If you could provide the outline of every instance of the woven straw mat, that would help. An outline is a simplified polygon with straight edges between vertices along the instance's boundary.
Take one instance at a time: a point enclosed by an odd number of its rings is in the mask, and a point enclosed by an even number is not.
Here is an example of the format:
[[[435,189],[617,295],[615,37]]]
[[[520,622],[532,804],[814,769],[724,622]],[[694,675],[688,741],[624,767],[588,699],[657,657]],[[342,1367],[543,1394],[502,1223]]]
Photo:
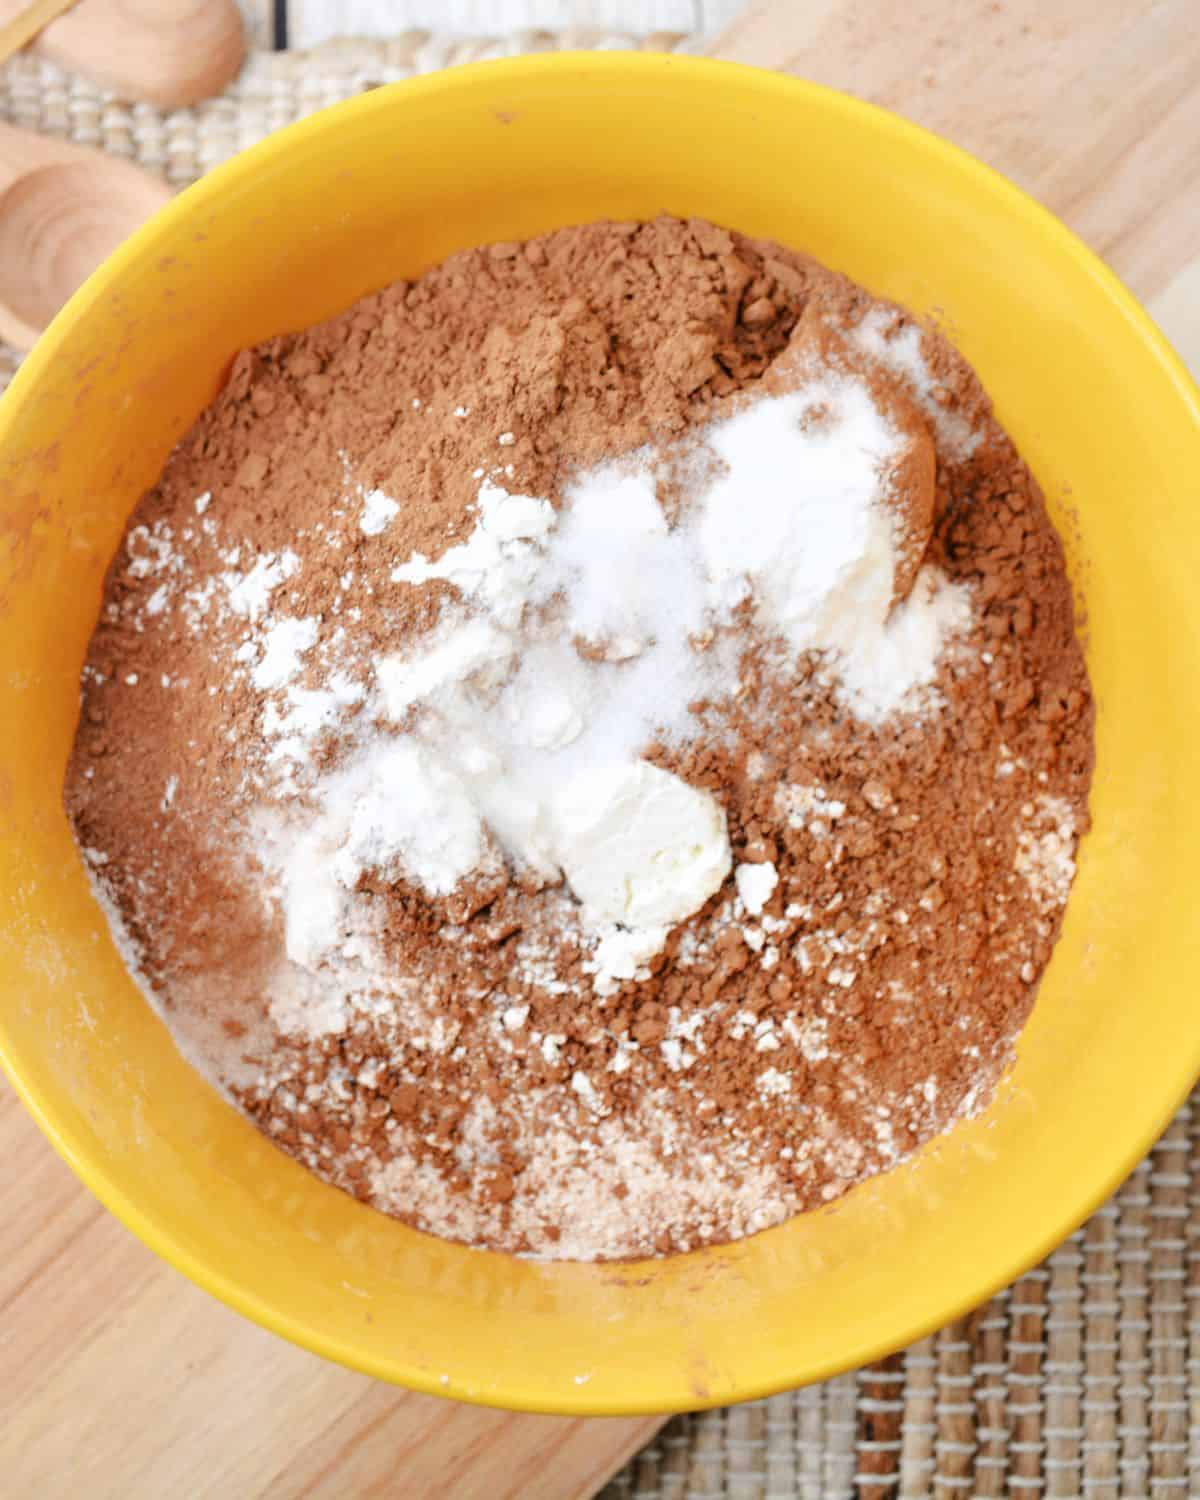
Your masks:
[[[738,1407],[677,1418],[604,1490],[602,1500],[963,1500],[970,1497],[1085,1496],[1092,1500],[1200,1497],[1200,1091],[1117,1195],[1045,1263],[975,1313],[872,1368],[815,1387]],[[0,71],[0,116],[18,125],[72,138],[140,162],[180,186],[280,126],[368,87],[478,58],[583,45],[692,50],[685,36],[610,37],[578,32],[451,40],[417,32],[387,43],[335,42],[306,53],[256,54],[228,93],[195,109],[164,115],[147,106],[126,106],[43,63],[19,56]],[[9,381],[17,356],[0,345],[0,387]]]

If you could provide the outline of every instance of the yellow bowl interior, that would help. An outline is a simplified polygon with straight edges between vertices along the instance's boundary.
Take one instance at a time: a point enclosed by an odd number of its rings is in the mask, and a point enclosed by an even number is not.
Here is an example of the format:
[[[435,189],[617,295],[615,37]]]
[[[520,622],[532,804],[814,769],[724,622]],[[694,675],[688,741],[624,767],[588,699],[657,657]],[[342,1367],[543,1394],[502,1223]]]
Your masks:
[[[284,132],[216,172],[165,210],[85,286],[26,363],[0,408],[0,1041],[5,1067],[61,1153],[127,1225],[204,1286],[275,1330],[354,1367],[413,1387],[504,1406],[590,1413],[675,1409],[746,1398],[828,1375],[900,1345],[972,1305],[1048,1250],[1119,1182],[1185,1094],[1200,1066],[1197,990],[1200,801],[1194,790],[1200,727],[1200,513],[1194,501],[1200,446],[1197,394],[1147,318],[1104,268],[1051,217],[976,162],[889,115],[816,87],[729,65],[661,57],[597,54],[507,61],[379,90]],[[1010,1080],[989,1113],[833,1207],[732,1247],[634,1266],[538,1265],[452,1246],[404,1228],[325,1186],[268,1144],[186,1065],[125,974],[88,887],[60,802],[77,712],[77,680],[106,568],[130,508],[208,399],[237,348],[334,314],[360,295],[466,247],[590,219],[696,215],[809,250],[877,291],[939,316],[977,368],[1046,490],[1088,612],[1089,661],[1099,705],[1094,817],[1062,937]]]

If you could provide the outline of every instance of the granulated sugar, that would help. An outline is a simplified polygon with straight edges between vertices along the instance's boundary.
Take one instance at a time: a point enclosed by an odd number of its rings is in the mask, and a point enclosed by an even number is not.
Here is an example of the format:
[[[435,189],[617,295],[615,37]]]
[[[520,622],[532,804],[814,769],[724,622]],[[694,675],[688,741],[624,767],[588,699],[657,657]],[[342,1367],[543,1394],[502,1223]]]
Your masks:
[[[1060,551],[1036,491],[970,372],[944,341],[803,258],[701,224],[595,226],[457,259],[320,327],[246,355],[133,518],[91,647],[67,803],[130,960],[189,1055],[284,1147],[329,1180],[424,1229],[500,1249],[582,1259],[667,1252],[762,1230],[892,1165],[990,1094],[1036,992],[1073,875],[1091,768],[1091,708]]]

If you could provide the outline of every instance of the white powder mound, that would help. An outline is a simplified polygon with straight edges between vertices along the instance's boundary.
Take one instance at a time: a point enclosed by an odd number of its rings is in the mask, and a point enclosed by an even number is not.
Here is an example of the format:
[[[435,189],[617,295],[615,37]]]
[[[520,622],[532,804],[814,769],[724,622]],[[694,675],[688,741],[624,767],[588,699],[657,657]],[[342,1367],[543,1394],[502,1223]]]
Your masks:
[[[331,863],[332,876],[347,890],[353,890],[363,870],[402,873],[417,881],[431,896],[448,896],[467,875],[479,868],[485,852],[484,832],[478,813],[456,778],[409,739],[393,740],[348,771],[337,799],[326,798],[326,813],[340,841]]]
[[[671,925],[694,912],[724,880],[730,860],[725,820],[713,798],[639,758],[655,729],[690,730],[689,706],[723,657],[703,658],[689,642],[704,623],[703,581],[694,544],[670,535],[649,475],[604,468],[572,486],[562,523],[548,502],[507,493],[488,480],[481,485],[478,524],[470,537],[433,563],[420,555],[393,569],[393,580],[407,583],[442,577],[454,583],[479,612],[450,609],[419,651],[379,662],[376,672],[383,717],[402,724],[418,706],[422,713],[412,731],[458,773],[488,827],[514,862],[552,880],[565,875],[598,937],[618,922],[629,936],[610,931],[596,969],[599,987],[658,951]],[[560,628],[548,636],[533,608],[561,611]],[[589,661],[576,648],[579,639],[618,648]]]
[[[318,620],[310,618],[301,619],[287,618],[279,621],[266,633],[262,658],[252,671],[252,681],[257,688],[268,690],[284,686],[295,676],[300,667],[301,659],[317,642],[319,631]]]
[[[595,930],[596,940],[593,952],[582,964],[584,972],[592,975],[596,993],[602,997],[615,993],[622,981],[648,978],[647,964],[664,946],[670,930],[666,925],[633,929],[613,924],[600,924]]]
[[[778,874],[774,863],[765,862],[756,864],[740,864],[735,873],[735,882],[738,895],[747,913],[753,916],[760,915],[778,884]]]
[[[436,701],[442,693],[474,679],[477,686],[485,673],[496,686],[507,676],[516,648],[516,641],[479,617],[445,618],[421,650],[408,657],[393,656],[379,660],[375,669],[385,714],[391,720],[400,724],[414,705],[431,700]]]
[[[899,451],[900,439],[861,382],[826,378],[815,380],[797,393],[759,402],[709,432],[709,442],[726,467],[699,500],[698,536],[714,602],[729,609],[748,598],[766,629],[784,634],[795,652],[846,648],[861,629],[864,615],[873,621],[886,615],[894,589],[893,527],[881,493],[881,474]]]
[[[299,963],[324,962],[337,947],[363,869],[409,880],[438,897],[501,857],[546,882],[565,881],[580,905],[589,968],[601,995],[641,971],[672,930],[720,888],[732,865],[724,817],[716,799],[642,758],[652,740],[686,745],[701,729],[694,702],[726,703],[738,692],[747,603],[762,635],[788,656],[815,652],[854,713],[876,722],[916,702],[934,677],[945,642],[969,620],[969,595],[927,566],[905,603],[892,608],[896,554],[886,478],[903,442],[859,380],[818,375],[798,393],[760,400],[702,434],[711,461],[693,464],[693,493],[671,525],[657,494],[658,452],[649,449],[581,474],[567,487],[561,509],[481,477],[475,530],[435,559],[418,554],[394,564],[390,580],[402,588],[442,579],[458,591],[431,632],[405,651],[377,660],[360,717],[359,752],[352,765],[307,787],[319,812],[299,834],[276,831],[290,954]],[[315,620],[271,620],[252,682],[288,695],[268,716],[280,760],[302,764],[305,740],[358,701],[350,684],[310,697],[291,682],[318,636]],[[289,570],[287,557],[263,560],[233,586],[247,614],[257,615]],[[771,866],[739,870],[738,883],[746,913],[759,915],[770,896]],[[384,521],[395,513],[372,491],[360,525]]]
[[[248,574],[242,575],[232,572],[222,576],[228,590],[227,605],[233,613],[255,619],[267,609],[272,592],[282,583],[295,575],[301,564],[295,552],[286,551],[278,556],[268,554],[259,559]]]
[[[594,646],[605,648],[609,660],[628,660],[656,644],[659,648],[655,675],[661,679],[666,667],[679,676],[695,676],[688,639],[705,629],[708,600],[701,555],[688,530],[671,530],[658,500],[650,467],[653,455],[642,454],[643,466],[631,473],[614,466],[605,466],[580,476],[568,491],[568,503],[559,525],[544,572],[539,574],[537,596],[543,600],[560,591],[567,601],[567,621],[571,632]],[[669,645],[672,655],[669,665],[663,648]]]
[[[823,651],[841,690],[861,717],[878,723],[934,679],[944,641],[970,619],[967,591],[925,568],[904,604],[892,610],[896,556],[893,518],[882,491],[882,474],[899,453],[901,440],[860,381],[822,376],[794,394],[762,401],[711,429],[708,440],[727,468],[700,498],[697,529],[709,586],[709,605],[718,615],[749,599],[764,631],[784,636],[793,652]]]
[[[966,631],[972,619],[970,590],[928,567],[921,570],[908,597],[897,604],[876,624],[863,617],[857,640],[840,656],[841,690],[856,715],[869,722],[880,723],[891,713],[909,703],[934,681],[947,642]]]
[[[567,881],[583,905],[585,920],[592,924],[614,923],[633,930],[671,926],[696,910],[721,886],[730,869],[731,857],[724,815],[712,795],[643,760],[591,771],[557,793],[551,807],[553,835]]]
[[[286,954],[292,962],[311,968],[344,944],[358,880],[365,870],[378,870],[385,878],[414,880],[432,897],[446,897],[466,878],[495,860],[478,811],[460,780],[410,738],[390,738],[373,741],[352,764],[321,780],[319,814],[306,820],[300,832],[269,830],[266,843],[280,864],[286,928]]]
[[[370,538],[383,533],[399,513],[400,507],[396,501],[379,489],[368,491],[363,497],[363,508],[359,523],[361,531]]]
[[[527,588],[539,564],[531,542],[545,536],[554,525],[555,511],[547,500],[509,494],[485,478],[478,494],[479,523],[467,542],[450,548],[433,564],[420,552],[392,571],[392,582],[418,584],[437,579],[448,581],[486,607],[499,624],[511,629],[518,624],[527,600]]]
[[[264,710],[260,725],[264,737],[272,742],[268,757],[273,761],[308,761],[313,740],[324,730],[335,727],[343,710],[360,702],[365,694],[363,688],[343,672],[334,672],[328,677],[326,687],[311,690],[289,685],[285,694],[286,712],[274,702],[269,702]]]

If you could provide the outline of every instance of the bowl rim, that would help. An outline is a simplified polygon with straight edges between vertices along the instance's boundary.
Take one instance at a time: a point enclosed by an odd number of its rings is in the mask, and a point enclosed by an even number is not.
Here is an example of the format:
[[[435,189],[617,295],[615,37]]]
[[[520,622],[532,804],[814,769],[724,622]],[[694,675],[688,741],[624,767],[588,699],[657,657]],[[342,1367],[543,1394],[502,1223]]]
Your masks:
[[[390,109],[397,95],[448,93],[486,72],[500,86],[582,65],[602,76],[654,75],[670,69],[698,87],[734,74],[757,89],[815,99],[830,117],[869,123],[935,160],[973,175],[1033,234],[1065,253],[1078,273],[1094,283],[1157,362],[1173,391],[1200,427],[1200,388],[1149,313],[1103,260],[1048,208],[975,155],[889,110],[823,84],[740,63],[659,52],[608,52],[575,50],[478,62],[388,84],[332,105],[276,131],[210,171],[163,206],[97,269],[61,310],[16,373],[0,405],[0,446],[4,444],[18,406],[35,392],[43,371],[55,360],[68,329],[163,235],[204,209],[218,207],[226,188],[355,115]],[[1181,1052],[1182,1065],[1150,1122],[1114,1152],[1098,1186],[1065,1203],[1053,1222],[939,1309],[784,1380],[750,1380],[711,1399],[696,1395],[664,1406],[647,1399],[597,1402],[582,1386],[549,1403],[505,1391],[503,1409],[575,1416],[653,1415],[752,1400],[828,1379],[902,1349],[971,1311],[1039,1263],[1102,1205],[1144,1157],[1196,1085],[1200,1064]],[[0,1067],[54,1149],[108,1210],[160,1258],[235,1311],[296,1345],[344,1367],[415,1391],[495,1407],[500,1398],[439,1381],[429,1370],[399,1356],[384,1359],[356,1350],[348,1339],[325,1334],[180,1244],[171,1230],[127,1192],[78,1132],[56,1120],[37,1088],[26,1081],[11,1053],[0,1015]]]

